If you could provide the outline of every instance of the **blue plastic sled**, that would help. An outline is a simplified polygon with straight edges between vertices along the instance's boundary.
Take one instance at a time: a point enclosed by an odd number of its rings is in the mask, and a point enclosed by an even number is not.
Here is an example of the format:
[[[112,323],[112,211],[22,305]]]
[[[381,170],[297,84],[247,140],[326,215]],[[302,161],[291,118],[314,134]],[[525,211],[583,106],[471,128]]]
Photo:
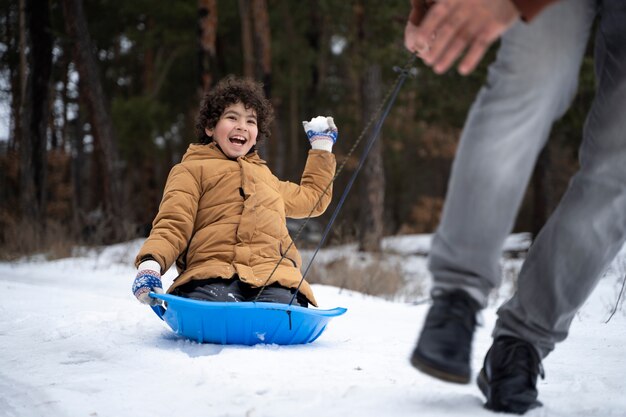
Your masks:
[[[329,310],[323,310],[284,304],[255,302],[210,302],[194,300],[167,294],[159,294],[151,292],[149,296],[166,301],[167,308],[160,306],[152,307],[156,314],[167,323],[175,333],[201,343],[250,345],[261,344],[276,344],[280,345],[303,344],[313,342],[322,334],[331,318],[344,314],[347,309],[339,307]]]

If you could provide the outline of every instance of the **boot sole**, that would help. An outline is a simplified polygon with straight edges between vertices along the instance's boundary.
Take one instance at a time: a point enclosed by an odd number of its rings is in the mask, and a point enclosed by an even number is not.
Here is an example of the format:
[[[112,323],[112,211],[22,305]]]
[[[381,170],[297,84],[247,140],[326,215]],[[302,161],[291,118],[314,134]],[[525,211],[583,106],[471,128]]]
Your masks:
[[[451,373],[436,367],[436,366],[421,358],[415,354],[413,354],[410,359],[410,363],[417,369],[422,372],[428,375],[443,381],[448,382],[460,384],[468,384],[470,381],[470,375],[462,375]]]
[[[524,401],[519,398],[515,399],[514,397],[512,402],[511,400],[511,405],[505,406],[503,405],[495,406],[489,394],[489,385],[484,369],[482,368],[476,380],[478,387],[487,400],[484,406],[487,409],[498,412],[505,412],[519,414],[524,414],[525,412],[535,408],[541,407],[543,404],[537,400],[529,401]]]

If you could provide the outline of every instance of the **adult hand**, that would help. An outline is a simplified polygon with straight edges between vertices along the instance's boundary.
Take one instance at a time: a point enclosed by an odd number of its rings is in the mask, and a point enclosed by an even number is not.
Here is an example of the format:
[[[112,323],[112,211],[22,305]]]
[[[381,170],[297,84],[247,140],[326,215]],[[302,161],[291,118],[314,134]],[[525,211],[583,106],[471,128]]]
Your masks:
[[[466,75],[473,71],[484,55],[490,45],[515,23],[520,14],[516,7],[511,0],[438,0],[428,11],[421,24],[417,26],[409,21],[405,30],[405,44],[407,48],[421,57],[425,63],[433,68],[435,72],[442,73],[449,69],[455,60],[465,53],[458,67],[460,73]]]
[[[338,137],[338,130],[332,117],[318,116],[308,121],[303,121],[302,123],[308,139],[313,149],[320,149],[332,152],[332,148]]]
[[[132,291],[136,298],[142,303],[153,306],[161,303],[161,301],[150,297],[149,292],[163,293],[159,264],[153,260],[143,261],[139,266],[138,271],[132,287]]]
[[[428,9],[435,3],[435,0],[411,0],[412,8],[405,30],[404,38],[405,46],[407,49],[415,53],[419,53],[427,50],[429,47],[428,43],[420,39],[415,36],[419,25],[427,13]]]

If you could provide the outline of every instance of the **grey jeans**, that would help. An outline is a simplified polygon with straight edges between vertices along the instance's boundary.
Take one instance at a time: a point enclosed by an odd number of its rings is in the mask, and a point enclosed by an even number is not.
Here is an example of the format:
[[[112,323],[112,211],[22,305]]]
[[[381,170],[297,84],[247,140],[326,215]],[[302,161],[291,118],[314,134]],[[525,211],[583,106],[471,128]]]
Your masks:
[[[469,113],[454,163],[441,223],[434,237],[429,263],[434,279],[433,291],[462,288],[485,307],[488,294],[502,280],[499,262],[504,241],[510,232],[538,155],[546,141],[553,123],[567,110],[576,91],[581,63],[595,17],[600,16],[595,42],[596,95],[586,120],[580,150],[580,169],[572,179],[565,195],[532,246],[521,271],[516,294],[499,309],[494,336],[511,335],[531,341],[545,357],[554,347],[555,343],[565,339],[572,319],[626,239],[626,0],[563,0],[549,7],[529,24],[520,22],[504,35],[495,63],[490,66],[487,83],[480,92]]]

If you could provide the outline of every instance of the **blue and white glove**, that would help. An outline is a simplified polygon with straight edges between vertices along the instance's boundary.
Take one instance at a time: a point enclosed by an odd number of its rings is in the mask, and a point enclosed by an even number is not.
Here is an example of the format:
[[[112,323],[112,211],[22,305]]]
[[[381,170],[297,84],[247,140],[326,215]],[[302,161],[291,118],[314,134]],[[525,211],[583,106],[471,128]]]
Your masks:
[[[318,116],[308,121],[303,121],[302,123],[312,148],[315,149],[325,150],[332,153],[332,148],[338,137],[338,130],[332,117]]]
[[[138,268],[138,272],[132,286],[132,291],[136,298],[142,303],[153,306],[161,303],[161,300],[155,299],[150,297],[149,294],[151,291],[157,293],[163,293],[160,270],[160,265],[155,260],[146,260],[141,263]]]

